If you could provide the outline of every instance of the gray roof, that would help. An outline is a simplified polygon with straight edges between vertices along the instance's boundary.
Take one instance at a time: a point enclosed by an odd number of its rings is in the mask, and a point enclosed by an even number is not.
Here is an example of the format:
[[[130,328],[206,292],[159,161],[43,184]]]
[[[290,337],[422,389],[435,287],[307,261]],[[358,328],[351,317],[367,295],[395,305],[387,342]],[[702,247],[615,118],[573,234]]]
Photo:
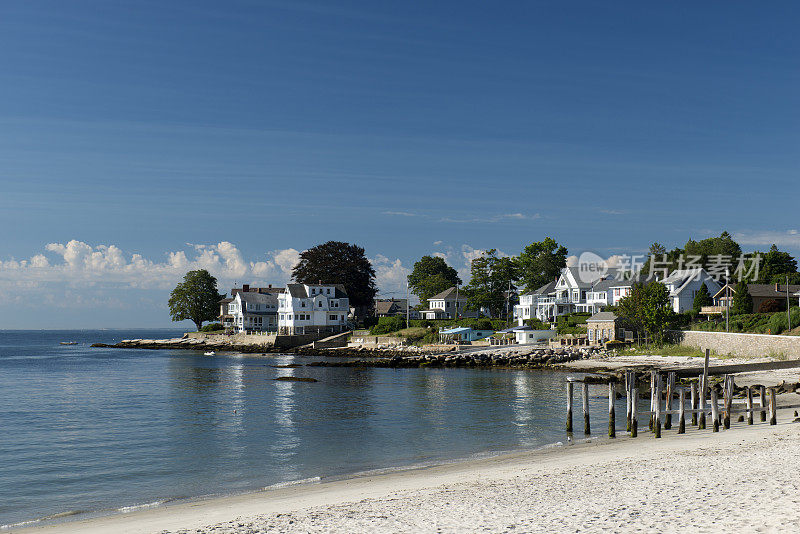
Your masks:
[[[440,300],[455,299],[458,292],[458,300],[463,300],[461,299],[467,300],[466,294],[464,295],[463,291],[459,291],[455,286],[453,286],[428,299],[429,300]]]
[[[601,280],[595,283],[592,289],[596,292],[599,291],[605,291],[612,288],[625,287],[630,287],[637,283],[648,283],[648,276],[644,274],[635,274],[631,278],[623,280],[612,277]]]
[[[292,297],[299,298],[308,298],[309,296],[306,290],[305,284],[295,283],[287,284],[287,291]],[[310,287],[331,286],[335,288],[334,295],[329,295],[334,298],[347,298],[347,293],[345,287],[341,284],[308,284]]]
[[[752,296],[774,298],[786,298],[787,284],[748,284],[748,293]],[[800,290],[800,285],[795,285],[791,284],[787,286],[790,294],[794,294]]]
[[[598,312],[591,316],[586,322],[606,322],[615,321],[618,317],[612,312]]]
[[[556,285],[556,281],[551,281],[533,291],[527,293],[524,295],[546,295],[554,291]]]
[[[278,303],[277,295],[269,293],[243,292],[239,292],[238,294],[243,302],[250,304],[264,304],[277,307]]]
[[[405,312],[407,306],[406,299],[379,299],[376,303],[376,313],[381,314],[396,313],[400,311]]]

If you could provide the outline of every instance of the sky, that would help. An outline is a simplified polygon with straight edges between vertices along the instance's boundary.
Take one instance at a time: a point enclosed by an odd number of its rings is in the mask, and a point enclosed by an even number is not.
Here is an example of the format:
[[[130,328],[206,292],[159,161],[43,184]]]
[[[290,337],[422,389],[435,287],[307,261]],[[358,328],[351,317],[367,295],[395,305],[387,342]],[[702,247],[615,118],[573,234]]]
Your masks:
[[[285,284],[299,252],[330,239],[360,244],[374,263],[382,296],[405,297],[405,275],[422,254],[440,254],[467,279],[469,261],[486,248],[516,255],[526,245],[550,235],[575,254],[590,250],[602,256],[643,253],[654,240],[671,247],[728,230],[748,250],[777,245],[800,255],[797,214],[800,127],[799,4],[795,2],[504,2],[228,1],[116,1],[4,0],[0,5],[0,251],[0,328],[107,328],[171,326],[166,301],[170,290],[189,268],[209,268],[226,292],[234,283]]]

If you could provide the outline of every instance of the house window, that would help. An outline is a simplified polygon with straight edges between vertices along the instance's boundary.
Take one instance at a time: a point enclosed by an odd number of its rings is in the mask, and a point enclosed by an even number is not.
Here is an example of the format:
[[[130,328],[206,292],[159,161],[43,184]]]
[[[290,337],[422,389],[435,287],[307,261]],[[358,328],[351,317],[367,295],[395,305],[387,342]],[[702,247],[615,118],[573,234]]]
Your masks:
[[[323,302],[321,301],[318,302],[318,307],[322,308],[321,307],[323,306]]]
[[[331,291],[330,288],[327,288],[326,292],[327,296],[328,294],[329,296]]]
[[[302,301],[301,305],[302,307],[306,307],[306,302],[304,301]]]
[[[334,321],[338,320],[337,319],[337,315],[329,315],[329,320]]]

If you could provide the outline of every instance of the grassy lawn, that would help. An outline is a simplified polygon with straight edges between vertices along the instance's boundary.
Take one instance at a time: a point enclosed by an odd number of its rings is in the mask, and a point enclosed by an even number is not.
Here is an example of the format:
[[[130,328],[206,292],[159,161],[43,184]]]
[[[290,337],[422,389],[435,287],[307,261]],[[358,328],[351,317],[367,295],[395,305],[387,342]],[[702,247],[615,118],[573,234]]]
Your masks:
[[[699,357],[704,357],[704,352],[697,348],[670,344],[666,344],[659,347],[654,345],[648,346],[644,345],[639,347],[634,347],[622,350],[618,353],[621,355],[653,355],[662,356]],[[716,355],[712,352],[716,357],[721,357]]]

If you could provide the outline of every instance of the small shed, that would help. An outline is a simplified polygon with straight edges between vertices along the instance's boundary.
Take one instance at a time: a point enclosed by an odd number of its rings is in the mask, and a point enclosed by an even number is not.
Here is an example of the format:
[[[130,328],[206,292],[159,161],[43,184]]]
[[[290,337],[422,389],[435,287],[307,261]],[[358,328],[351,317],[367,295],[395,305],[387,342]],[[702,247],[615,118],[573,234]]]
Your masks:
[[[493,334],[493,331],[489,330],[477,330],[467,327],[455,327],[453,328],[440,330],[439,335],[441,343],[458,343],[474,341],[485,338]]]
[[[537,330],[527,326],[523,326],[512,329],[515,335],[517,344],[532,344],[543,343],[556,336],[557,332],[558,331],[549,329],[545,330]]]
[[[590,345],[599,344],[610,341],[624,340],[624,336],[621,331],[619,318],[612,312],[598,312],[591,316],[587,321],[587,328],[588,340]]]

